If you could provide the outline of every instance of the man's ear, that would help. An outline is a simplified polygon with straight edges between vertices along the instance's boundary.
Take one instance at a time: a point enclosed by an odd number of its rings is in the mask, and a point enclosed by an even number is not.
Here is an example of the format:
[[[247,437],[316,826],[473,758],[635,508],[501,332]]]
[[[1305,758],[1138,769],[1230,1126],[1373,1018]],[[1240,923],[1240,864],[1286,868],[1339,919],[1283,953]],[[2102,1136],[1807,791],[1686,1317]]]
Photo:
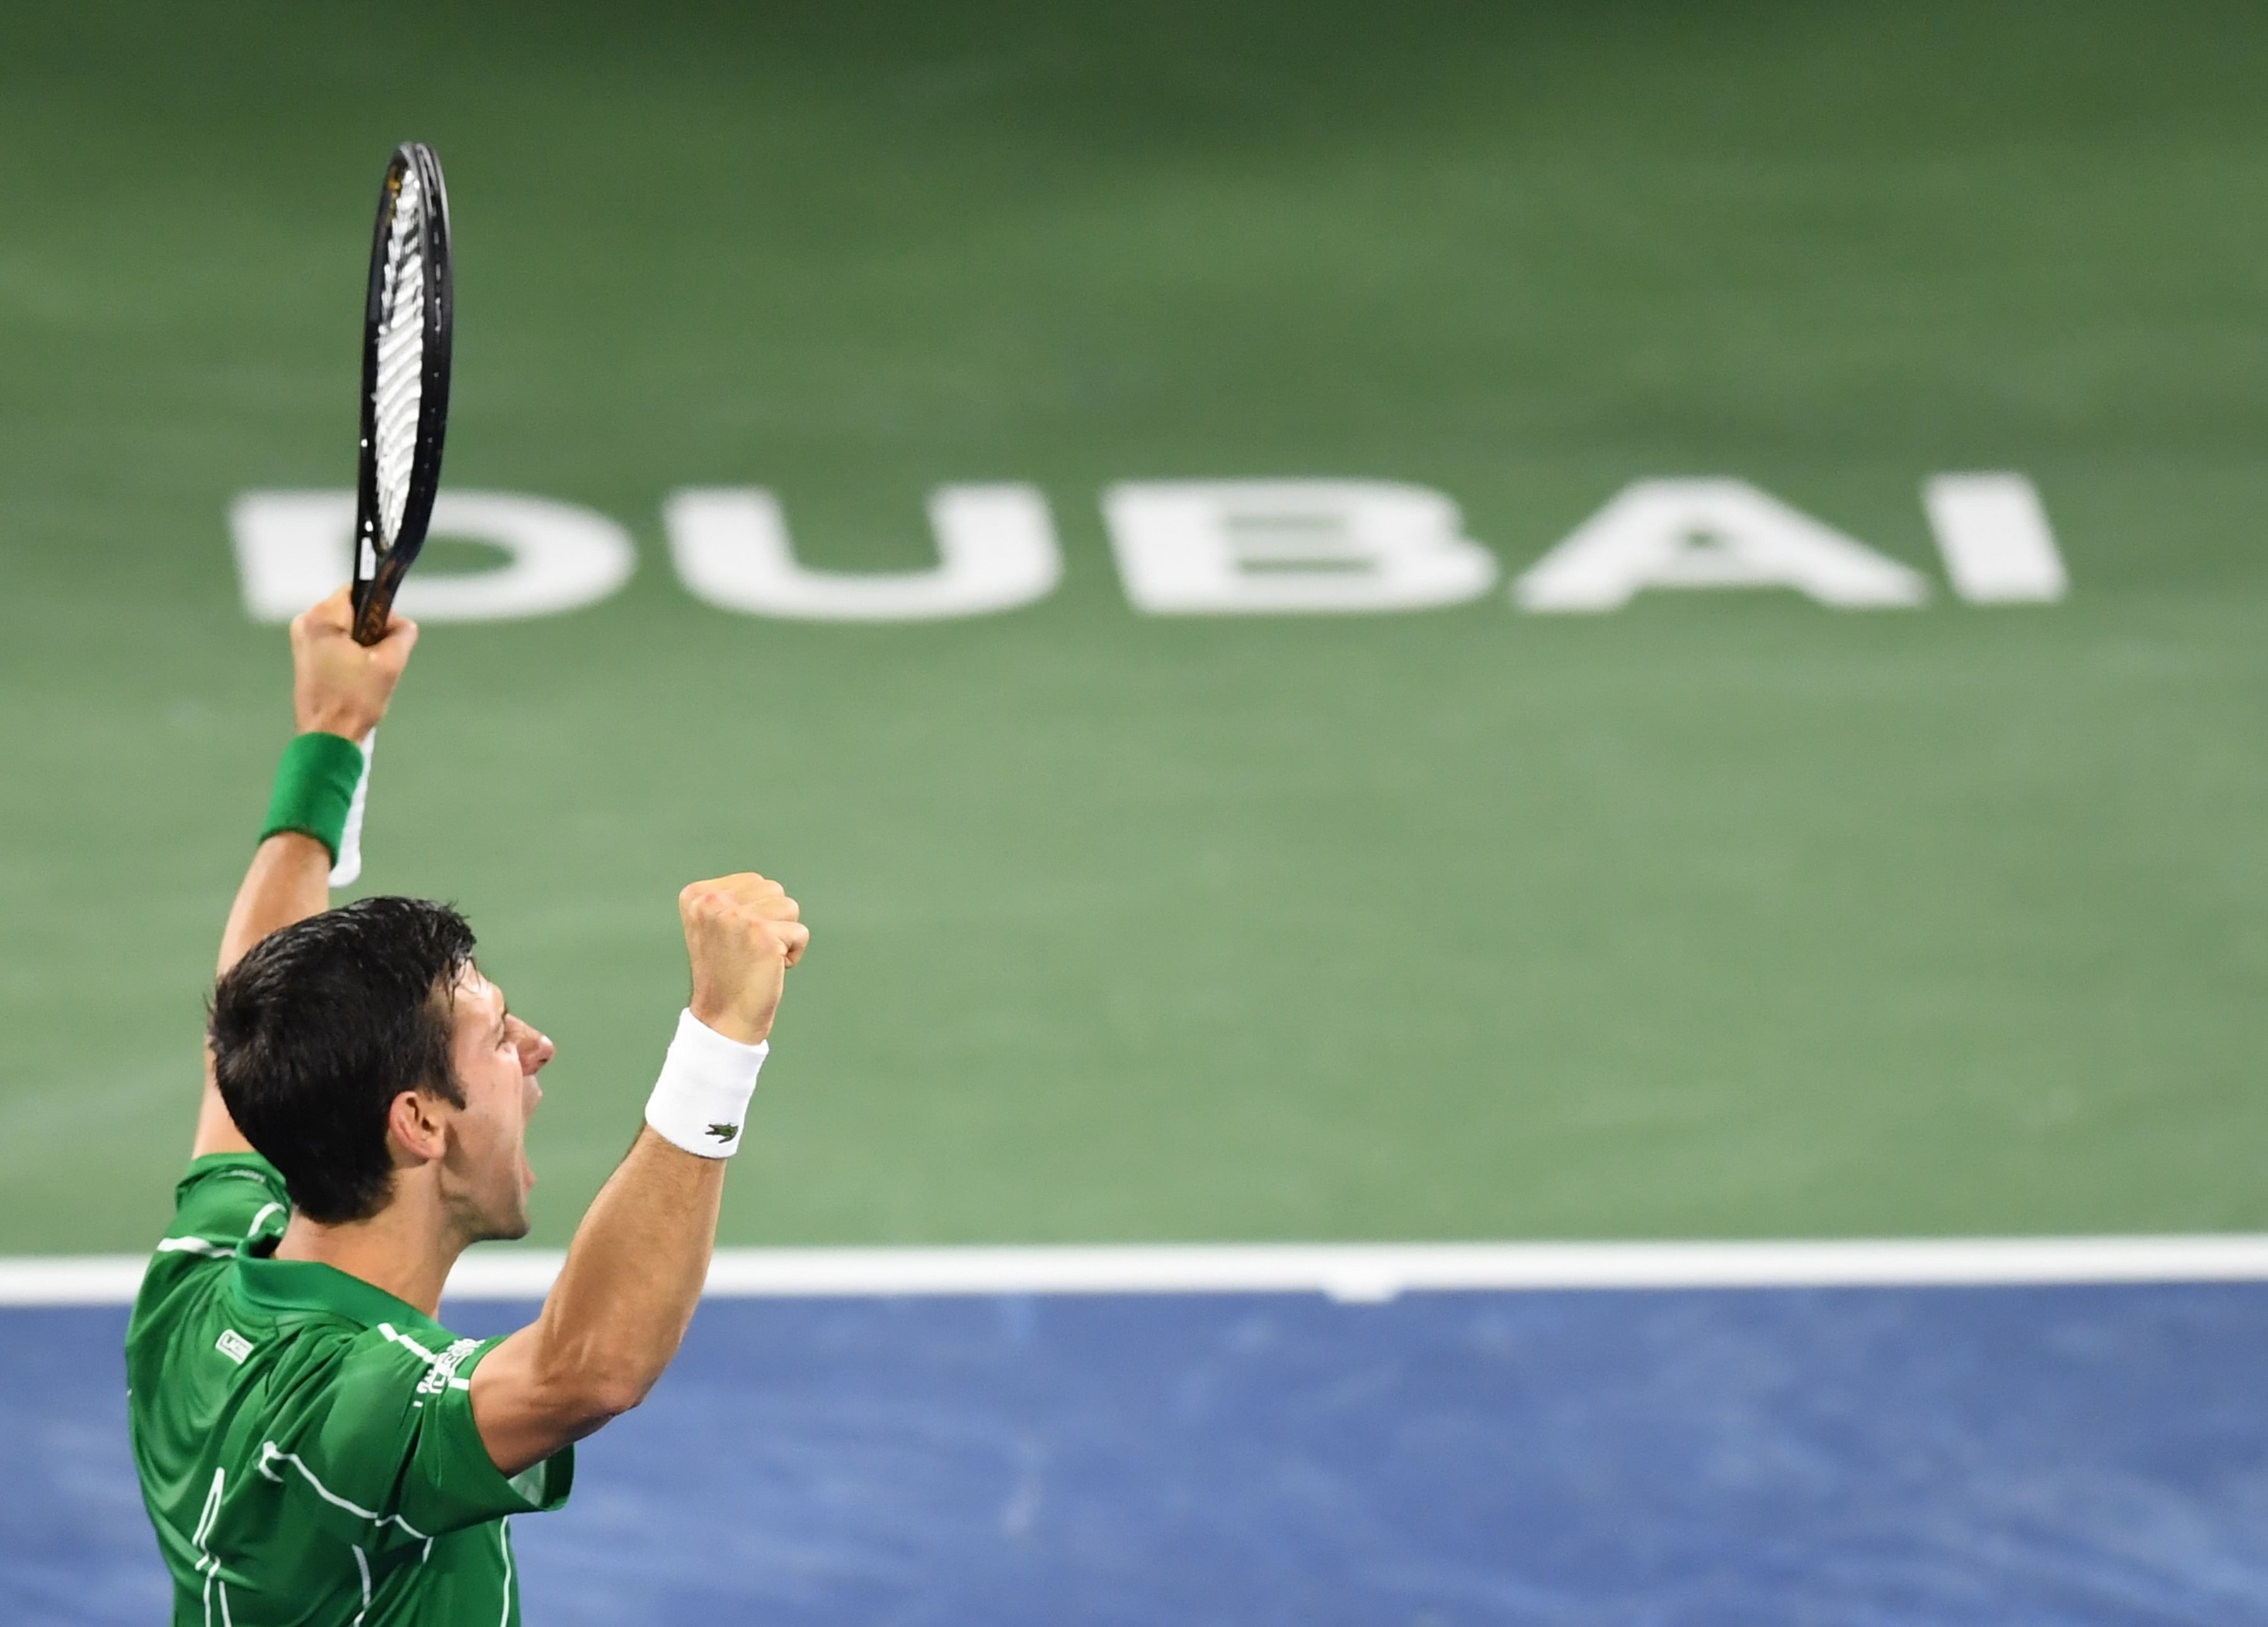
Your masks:
[[[413,1164],[438,1161],[446,1153],[447,1130],[441,1112],[445,1104],[438,1098],[416,1089],[399,1092],[389,1105],[387,1126],[390,1139]]]

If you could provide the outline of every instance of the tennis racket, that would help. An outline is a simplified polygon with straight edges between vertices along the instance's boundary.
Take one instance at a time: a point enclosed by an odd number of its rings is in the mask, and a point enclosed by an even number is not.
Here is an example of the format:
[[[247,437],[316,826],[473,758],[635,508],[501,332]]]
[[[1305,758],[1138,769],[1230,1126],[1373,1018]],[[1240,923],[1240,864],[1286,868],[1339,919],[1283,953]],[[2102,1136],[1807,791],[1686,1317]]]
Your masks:
[[[360,400],[360,438],[352,604],[355,637],[367,646],[382,638],[396,593],[425,541],[439,475],[448,408],[453,328],[452,256],[446,186],[438,158],[423,143],[404,143],[391,156],[381,188],[368,275]],[[361,869],[360,841],[375,733],[362,742],[364,761],[330,885],[350,886]]]

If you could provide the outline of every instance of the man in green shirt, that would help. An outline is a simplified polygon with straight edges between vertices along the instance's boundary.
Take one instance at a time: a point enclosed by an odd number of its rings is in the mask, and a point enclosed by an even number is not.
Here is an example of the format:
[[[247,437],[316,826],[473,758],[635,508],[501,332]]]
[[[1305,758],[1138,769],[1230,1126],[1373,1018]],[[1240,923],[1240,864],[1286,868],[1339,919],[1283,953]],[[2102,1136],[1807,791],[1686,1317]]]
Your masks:
[[[749,873],[692,885],[679,896],[693,986],[636,1141],[578,1226],[562,1272],[535,1322],[501,1340],[458,1339],[434,1320],[445,1279],[466,1246],[528,1231],[525,1134],[553,1044],[516,1014],[474,963],[472,932],[446,905],[379,897],[328,910],[328,880],[368,736],[384,714],[417,633],[399,616],[377,646],[355,644],[343,591],[292,624],[298,737],[284,757],[267,828],[225,926],[209,1031],[207,1078],[192,1160],[133,1310],[127,1345],[134,1449],[146,1502],[175,1584],[175,1626],[511,1627],[520,1619],[507,1516],[563,1505],[573,1476],[573,1443],[640,1402],[674,1354],[697,1302],[713,1243],[725,1157],[736,1149],[784,977],[809,941],[794,903],[777,884]]]

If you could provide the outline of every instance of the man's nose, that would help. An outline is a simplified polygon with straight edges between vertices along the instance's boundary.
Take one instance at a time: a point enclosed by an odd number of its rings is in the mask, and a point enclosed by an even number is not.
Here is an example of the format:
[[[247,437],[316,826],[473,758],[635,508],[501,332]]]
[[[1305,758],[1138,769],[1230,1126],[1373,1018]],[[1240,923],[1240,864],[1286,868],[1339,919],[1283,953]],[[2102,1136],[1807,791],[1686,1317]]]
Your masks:
[[[549,1036],[523,1023],[523,1032],[518,1044],[523,1071],[531,1077],[538,1072],[556,1054],[556,1048]]]

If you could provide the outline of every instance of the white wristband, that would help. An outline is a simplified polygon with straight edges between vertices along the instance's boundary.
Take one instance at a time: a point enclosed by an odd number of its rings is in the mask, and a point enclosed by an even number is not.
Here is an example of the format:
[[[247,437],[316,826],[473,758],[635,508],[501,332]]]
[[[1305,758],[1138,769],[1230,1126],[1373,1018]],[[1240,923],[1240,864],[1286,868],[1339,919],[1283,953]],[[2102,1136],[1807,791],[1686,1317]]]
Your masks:
[[[750,1046],[731,1040],[703,1025],[688,1009],[681,1013],[675,1035],[647,1105],[645,1121],[661,1137],[690,1153],[713,1159],[727,1158],[739,1149],[747,1108],[769,1049],[768,1042]]]

